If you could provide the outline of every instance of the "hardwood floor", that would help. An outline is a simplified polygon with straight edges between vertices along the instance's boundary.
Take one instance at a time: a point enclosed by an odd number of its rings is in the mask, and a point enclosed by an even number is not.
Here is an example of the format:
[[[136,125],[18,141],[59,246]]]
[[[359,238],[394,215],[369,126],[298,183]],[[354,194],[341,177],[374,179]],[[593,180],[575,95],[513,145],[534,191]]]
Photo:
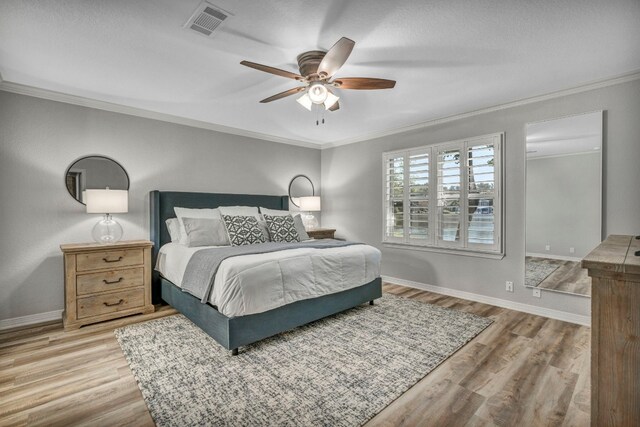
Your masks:
[[[535,287],[547,290],[574,294],[591,297],[591,278],[587,275],[587,270],[582,268],[581,263],[576,261],[560,260],[546,258],[530,257],[526,258],[556,265],[559,267]]]
[[[493,318],[493,324],[366,424],[370,426],[588,426],[590,409],[589,360],[590,328],[487,305],[409,288],[385,284],[384,291],[397,295]],[[61,323],[56,322],[28,328],[0,332],[0,426],[44,425],[51,426],[84,425],[88,426],[117,425],[145,426],[154,424],[112,331],[123,325],[173,314],[175,310],[165,306],[152,314],[132,317],[84,327],[80,330],[64,332]]]

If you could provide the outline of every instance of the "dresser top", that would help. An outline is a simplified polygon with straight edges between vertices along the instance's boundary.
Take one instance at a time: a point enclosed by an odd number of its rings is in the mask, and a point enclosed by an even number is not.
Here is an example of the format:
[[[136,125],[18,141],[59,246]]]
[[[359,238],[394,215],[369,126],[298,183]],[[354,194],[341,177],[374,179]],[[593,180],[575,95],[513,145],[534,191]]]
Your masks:
[[[640,256],[635,256],[636,252],[640,251],[640,240],[634,236],[618,235],[611,235],[582,260],[582,267],[592,270],[601,270],[611,272],[630,274],[640,274]]]
[[[153,246],[153,242],[146,240],[129,240],[127,241],[121,241],[109,244],[102,244],[93,242],[91,243],[73,243],[60,245],[60,249],[65,253],[95,251],[117,249],[137,248],[142,247]]]

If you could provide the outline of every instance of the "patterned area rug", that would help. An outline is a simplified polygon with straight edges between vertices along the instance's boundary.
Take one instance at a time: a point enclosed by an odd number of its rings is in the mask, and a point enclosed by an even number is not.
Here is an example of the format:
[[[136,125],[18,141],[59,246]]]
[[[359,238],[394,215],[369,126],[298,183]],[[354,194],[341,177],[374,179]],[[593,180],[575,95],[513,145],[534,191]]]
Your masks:
[[[182,315],[176,315],[118,329],[115,333],[138,383],[151,414],[157,426],[182,426],[205,425],[230,426],[357,426],[365,423],[489,325],[492,320],[471,314],[385,294],[374,306],[363,305],[243,348],[235,357]]]
[[[543,258],[525,257],[525,286],[530,287],[536,287],[541,283],[560,266],[560,261]]]

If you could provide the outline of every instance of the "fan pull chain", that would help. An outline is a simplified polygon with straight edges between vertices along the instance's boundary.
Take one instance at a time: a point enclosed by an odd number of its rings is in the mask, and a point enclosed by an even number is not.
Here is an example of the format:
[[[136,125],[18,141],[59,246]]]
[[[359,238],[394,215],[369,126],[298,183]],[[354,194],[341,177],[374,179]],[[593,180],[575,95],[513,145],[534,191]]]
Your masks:
[[[315,109],[316,119],[316,126],[318,126],[321,124],[325,125],[325,119],[324,114],[325,116],[325,110],[322,105],[313,105],[315,106],[311,107]]]

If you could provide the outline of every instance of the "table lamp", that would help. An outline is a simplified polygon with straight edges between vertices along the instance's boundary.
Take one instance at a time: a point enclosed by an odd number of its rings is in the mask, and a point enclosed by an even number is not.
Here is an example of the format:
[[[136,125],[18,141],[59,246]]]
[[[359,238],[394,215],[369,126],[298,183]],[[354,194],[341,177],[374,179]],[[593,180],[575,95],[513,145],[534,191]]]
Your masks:
[[[318,222],[312,213],[312,212],[321,210],[321,198],[318,196],[310,196],[306,197],[299,197],[300,210],[308,212],[303,216],[303,224],[307,230],[312,230],[318,227]]]
[[[123,232],[121,225],[112,218],[111,213],[124,213],[128,212],[128,190],[112,190],[107,188],[105,189],[89,189],[85,190],[86,204],[86,213],[99,213],[104,215],[102,219],[94,227],[92,231],[93,238],[96,242],[106,244],[118,242],[122,238]]]

